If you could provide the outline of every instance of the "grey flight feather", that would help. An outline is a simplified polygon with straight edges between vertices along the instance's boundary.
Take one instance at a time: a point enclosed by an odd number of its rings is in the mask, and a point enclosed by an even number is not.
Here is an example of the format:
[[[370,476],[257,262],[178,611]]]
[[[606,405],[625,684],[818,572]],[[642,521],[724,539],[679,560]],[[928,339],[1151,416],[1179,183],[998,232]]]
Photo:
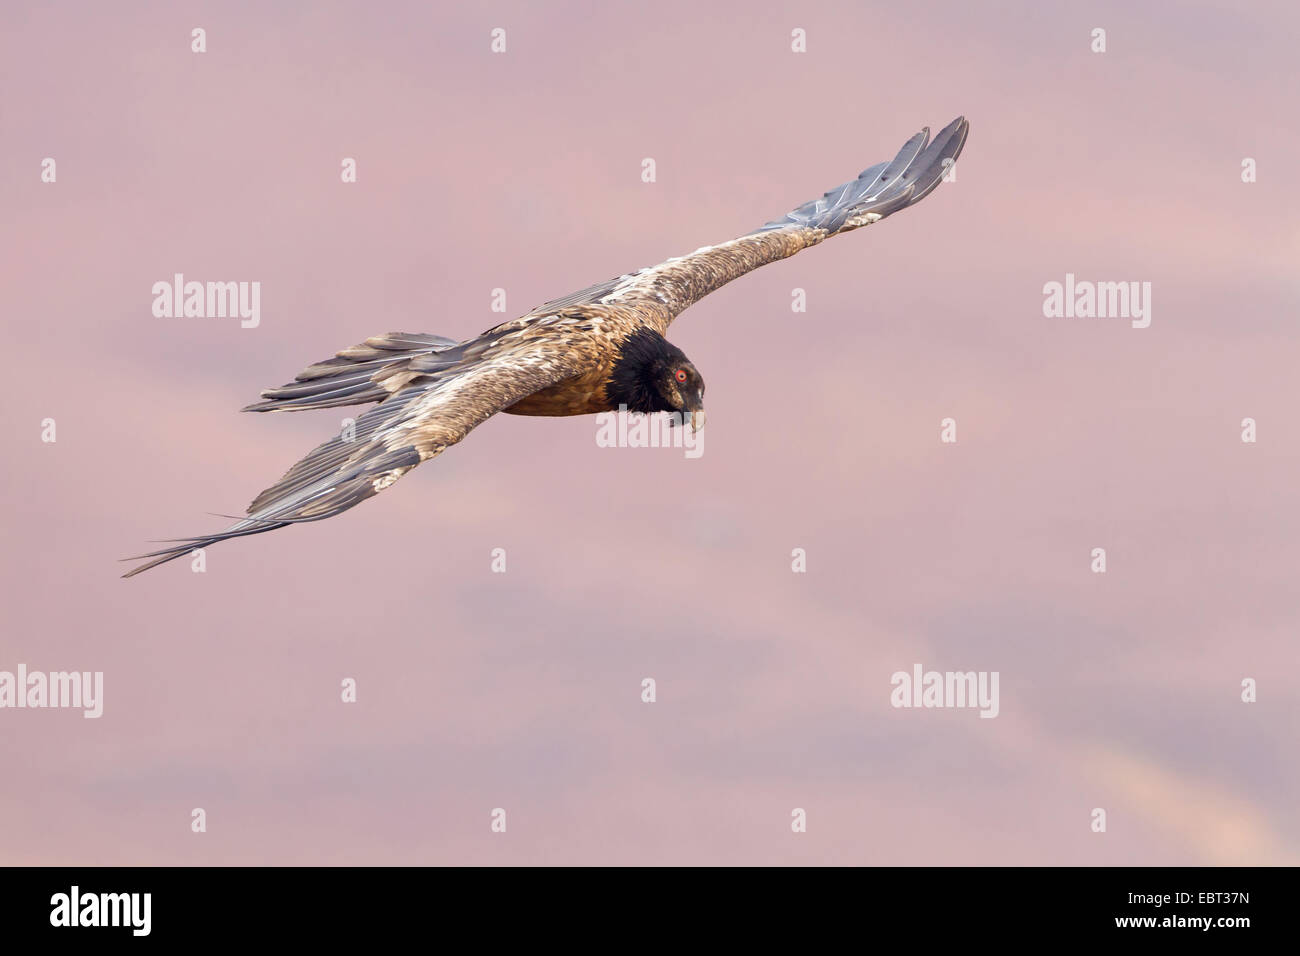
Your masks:
[[[275,388],[264,389],[261,393],[263,401],[246,406],[240,410],[262,412],[303,410],[365,403],[385,399],[394,389],[383,384],[402,371],[415,358],[449,350],[459,344],[456,340],[437,335],[418,333],[392,332],[369,338],[363,343],[340,351],[333,357],[309,366],[297,375],[294,382]]]
[[[759,231],[787,228],[792,225],[823,230],[830,235],[873,222],[921,200],[938,185],[963,148],[970,124],[960,116],[946,127],[930,143],[928,127],[904,143],[894,160],[871,167],[857,177],[826,192],[823,197],[803,204],[780,219],[766,224]]]

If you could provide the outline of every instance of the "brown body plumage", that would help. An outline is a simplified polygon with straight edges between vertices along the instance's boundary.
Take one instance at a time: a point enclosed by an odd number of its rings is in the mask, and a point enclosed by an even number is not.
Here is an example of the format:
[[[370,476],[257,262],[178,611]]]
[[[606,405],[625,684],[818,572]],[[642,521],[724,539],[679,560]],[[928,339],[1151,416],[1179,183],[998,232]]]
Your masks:
[[[663,337],[675,317],[699,299],[737,277],[841,233],[867,225],[918,201],[935,188],[964,145],[969,125],[960,117],[930,141],[927,129],[910,139],[892,162],[882,164],[750,234],[579,291],[462,342],[423,333],[391,333],[373,337],[303,371],[290,384],[262,391],[263,400],[244,409],[250,411],[287,411],[377,402],[356,420],[354,436],[334,438],[314,450],[250,503],[247,516],[223,532],[186,540],[143,557],[151,560],[127,573],[127,577],[215,542],[338,514],[388,487],[412,468],[462,440],[474,427],[498,412],[535,416],[568,416],[626,409],[636,412],[672,411],[702,422],[704,382],[691,362]]]

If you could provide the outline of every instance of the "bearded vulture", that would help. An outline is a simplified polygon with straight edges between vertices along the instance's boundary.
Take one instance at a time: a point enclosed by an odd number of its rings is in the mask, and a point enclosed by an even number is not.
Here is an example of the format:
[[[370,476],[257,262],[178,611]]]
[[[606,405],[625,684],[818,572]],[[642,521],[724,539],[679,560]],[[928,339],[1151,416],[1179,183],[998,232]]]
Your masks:
[[[664,337],[671,322],[696,301],[739,276],[832,237],[875,222],[922,199],[937,187],[963,148],[970,126],[961,116],[930,140],[928,127],[907,141],[892,161],[873,166],[854,179],[743,236],[585,288],[462,342],[432,334],[395,332],[372,337],[300,372],[292,383],[260,392],[262,399],[243,411],[292,411],[374,403],[355,423],[355,433],[322,443],[250,503],[246,515],[224,531],[171,542],[171,547],[126,560],[149,560],[122,576],[128,577],[217,542],[335,516],[386,489],[413,468],[463,440],[473,428],[498,413],[561,417],[620,410],[675,413],[698,429],[703,423],[704,381],[693,363]]]

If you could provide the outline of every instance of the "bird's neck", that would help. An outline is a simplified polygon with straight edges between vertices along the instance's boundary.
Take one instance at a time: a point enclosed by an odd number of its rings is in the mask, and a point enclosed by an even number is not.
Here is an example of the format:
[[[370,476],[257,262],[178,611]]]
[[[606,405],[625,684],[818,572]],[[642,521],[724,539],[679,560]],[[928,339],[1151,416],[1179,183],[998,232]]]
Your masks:
[[[611,410],[624,406],[630,411],[647,413],[661,410],[663,404],[654,387],[665,366],[662,337],[650,330],[641,330],[623,342],[606,388],[606,394]]]

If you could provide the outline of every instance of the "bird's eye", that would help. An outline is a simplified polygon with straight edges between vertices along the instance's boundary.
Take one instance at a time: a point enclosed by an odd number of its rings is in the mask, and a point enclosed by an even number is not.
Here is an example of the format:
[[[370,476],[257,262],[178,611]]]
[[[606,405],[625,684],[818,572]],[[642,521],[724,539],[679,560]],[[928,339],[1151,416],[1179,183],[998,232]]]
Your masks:
[[[680,383],[686,382],[687,378],[687,372],[683,369],[679,368],[676,372],[675,376],[677,381]]]

